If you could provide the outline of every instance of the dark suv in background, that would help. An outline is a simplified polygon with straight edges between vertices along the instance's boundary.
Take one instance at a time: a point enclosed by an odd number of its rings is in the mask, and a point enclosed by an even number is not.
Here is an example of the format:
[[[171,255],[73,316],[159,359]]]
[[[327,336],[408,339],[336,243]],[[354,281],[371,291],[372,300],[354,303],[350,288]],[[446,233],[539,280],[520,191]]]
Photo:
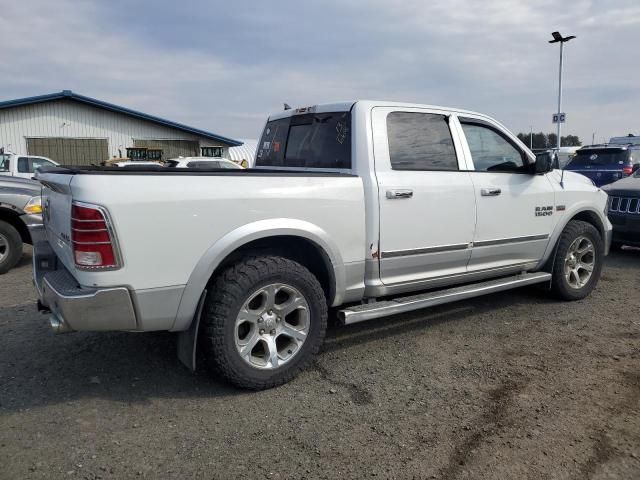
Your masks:
[[[623,245],[640,246],[640,170],[636,170],[633,175],[603,187],[609,196],[608,207],[608,217],[613,226],[613,242],[612,247],[619,247]]]
[[[583,174],[592,180],[598,187],[617,181],[630,175],[640,166],[640,148],[629,145],[620,145],[607,144],[601,145],[586,146],[578,150],[573,158],[564,169]]]

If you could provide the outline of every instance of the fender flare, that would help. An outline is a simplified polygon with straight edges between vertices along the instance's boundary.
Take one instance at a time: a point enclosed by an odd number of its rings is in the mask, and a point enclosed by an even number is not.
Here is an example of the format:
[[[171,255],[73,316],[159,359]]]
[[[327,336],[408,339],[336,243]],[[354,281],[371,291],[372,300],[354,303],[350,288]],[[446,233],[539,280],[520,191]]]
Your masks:
[[[329,300],[330,306],[341,302],[345,292],[346,278],[344,263],[338,248],[326,232],[316,225],[306,221],[286,218],[278,218],[258,221],[241,226],[227,233],[207,249],[200,259],[190,276],[184,289],[173,326],[171,331],[183,331],[189,328],[196,313],[202,296],[211,277],[220,264],[232,253],[243,246],[253,241],[278,236],[295,236],[309,240],[317,245],[324,253],[330,265],[327,265],[333,275],[334,287],[334,298]]]
[[[548,244],[543,257],[536,267],[536,271],[544,268],[544,267],[555,252],[558,241],[561,235],[568,223],[581,213],[588,212],[594,214],[598,220],[599,224],[598,229],[603,235],[603,242],[606,242],[607,224],[606,216],[604,218],[604,213],[597,210],[590,205],[582,204],[576,204],[564,215],[562,219],[556,226],[550,237]]]

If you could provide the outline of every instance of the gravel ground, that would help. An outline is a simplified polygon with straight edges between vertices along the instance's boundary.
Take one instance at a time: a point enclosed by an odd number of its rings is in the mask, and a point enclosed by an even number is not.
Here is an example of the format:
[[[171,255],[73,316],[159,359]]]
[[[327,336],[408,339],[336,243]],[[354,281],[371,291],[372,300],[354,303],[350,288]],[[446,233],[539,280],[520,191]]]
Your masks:
[[[30,251],[21,266],[0,279],[0,478],[114,478],[214,479],[247,478],[349,478],[536,479],[640,479],[640,250],[626,250],[610,255],[599,286],[590,298],[576,303],[558,303],[533,287],[349,327],[331,326],[324,349],[313,366],[290,384],[255,394],[236,390],[203,374],[192,375],[176,361],[174,336],[169,334],[81,333],[53,336],[44,317],[36,312],[29,265]]]

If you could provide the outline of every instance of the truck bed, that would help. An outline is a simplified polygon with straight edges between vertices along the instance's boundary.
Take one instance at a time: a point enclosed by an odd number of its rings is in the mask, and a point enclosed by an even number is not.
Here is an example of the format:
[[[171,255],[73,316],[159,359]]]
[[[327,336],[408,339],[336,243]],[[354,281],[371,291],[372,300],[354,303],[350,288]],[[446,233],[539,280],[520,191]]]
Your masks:
[[[338,263],[360,262],[364,261],[365,229],[365,214],[363,186],[360,177],[338,173],[252,169],[248,170],[201,170],[143,167],[139,170],[116,167],[84,167],[80,168],[59,168],[39,174],[38,178],[43,184],[43,204],[50,215],[45,214],[48,241],[64,265],[82,285],[93,286],[127,285],[135,290],[160,288],[185,284],[207,252],[255,230],[255,236],[279,234],[305,234],[310,238],[317,234],[331,245]],[[121,268],[111,271],[76,270],[70,245],[71,202],[81,202],[106,208],[112,222],[123,264]]]

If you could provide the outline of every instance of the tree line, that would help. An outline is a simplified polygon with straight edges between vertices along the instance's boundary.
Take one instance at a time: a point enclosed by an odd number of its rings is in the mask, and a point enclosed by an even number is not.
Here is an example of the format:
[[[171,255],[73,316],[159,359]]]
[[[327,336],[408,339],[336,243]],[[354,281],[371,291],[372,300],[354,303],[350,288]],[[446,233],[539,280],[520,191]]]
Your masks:
[[[534,133],[531,137],[530,133],[518,133],[517,136],[525,145],[530,146],[530,140],[532,140],[532,149],[548,149],[557,147],[557,134],[553,133],[546,134],[542,132]],[[578,136],[574,135],[561,136],[561,147],[572,146],[581,146],[582,143]]]

